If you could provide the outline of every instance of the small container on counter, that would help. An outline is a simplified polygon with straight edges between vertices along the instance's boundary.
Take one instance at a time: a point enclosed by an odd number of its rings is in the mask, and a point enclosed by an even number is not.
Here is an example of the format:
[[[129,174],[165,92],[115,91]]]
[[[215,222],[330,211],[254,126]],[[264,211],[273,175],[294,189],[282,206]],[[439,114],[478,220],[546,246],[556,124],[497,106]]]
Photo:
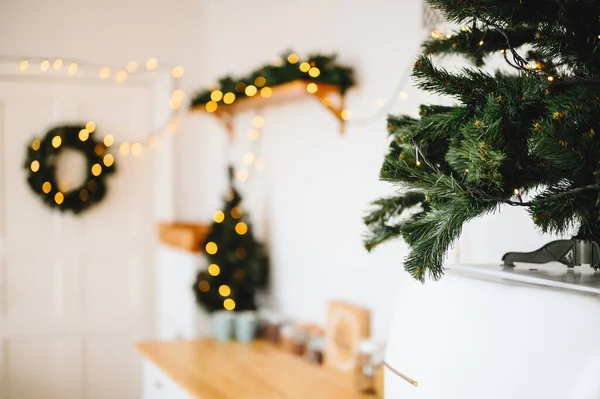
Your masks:
[[[322,333],[319,335],[312,335],[310,336],[307,344],[306,357],[311,363],[319,364],[319,365],[323,363],[323,356],[325,345],[325,339]]]
[[[307,330],[303,328],[295,328],[292,338],[292,348],[291,352],[298,356],[303,356],[306,352],[309,335]]]
[[[295,330],[294,325],[290,323],[286,323],[281,326],[279,333],[279,341],[283,350],[292,353],[293,351],[293,338]]]
[[[237,341],[244,343],[250,342],[254,340],[256,336],[257,326],[257,317],[256,312],[249,311],[247,312],[241,312],[236,315],[235,322],[235,332]]]
[[[280,331],[283,323],[281,317],[274,313],[269,312],[265,312],[259,316],[259,329],[260,331],[259,336],[264,339],[274,344],[280,344]]]
[[[215,338],[219,341],[224,342],[230,341],[233,337],[234,333],[234,314],[229,311],[218,311],[213,314],[212,318],[213,326],[213,330]]]
[[[360,392],[373,394],[376,393],[377,381],[377,376],[380,370],[383,366],[383,347],[370,340],[364,340],[359,343],[356,361],[355,372],[355,381],[357,388]]]

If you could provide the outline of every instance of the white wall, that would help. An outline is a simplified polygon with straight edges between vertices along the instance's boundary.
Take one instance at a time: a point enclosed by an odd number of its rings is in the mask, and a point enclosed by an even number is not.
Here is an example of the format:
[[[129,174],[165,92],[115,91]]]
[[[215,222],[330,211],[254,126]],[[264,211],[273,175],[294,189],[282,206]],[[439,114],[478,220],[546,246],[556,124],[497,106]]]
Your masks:
[[[276,303],[285,314],[300,320],[324,323],[327,300],[342,298],[373,309],[373,332],[378,339],[387,339],[393,301],[401,281],[410,278],[403,272],[402,261],[408,250],[402,242],[384,245],[369,255],[363,248],[361,239],[365,229],[360,219],[371,200],[394,191],[391,187],[378,181],[377,176],[387,145],[384,117],[365,127],[350,126],[345,137],[338,135],[336,121],[312,99],[260,111],[266,120],[259,151],[269,162],[265,172],[254,172],[251,181],[242,185],[255,224],[260,228],[271,249],[274,274],[272,284]],[[269,61],[286,49],[292,49],[302,55],[315,51],[339,53],[340,61],[356,67],[358,87],[349,92],[348,107],[356,118],[369,115],[377,110],[376,99],[386,99],[393,94],[406,66],[412,64],[420,42],[427,33],[422,30],[420,16],[421,0],[389,1],[306,0],[302,2],[257,0],[250,2],[242,0],[217,1],[207,0],[204,4],[202,25],[207,38],[204,50],[209,57],[203,65],[209,85],[225,73],[244,74]],[[181,175],[202,176],[203,197],[185,197],[188,182],[180,186],[179,215],[185,218],[209,220],[212,212],[220,206],[225,166],[229,160],[242,167],[241,156],[250,146],[245,134],[251,127],[251,113],[238,117],[236,142],[228,148],[223,128],[209,116],[194,116],[194,122],[203,141],[202,157],[193,162],[204,167],[200,172],[189,158],[185,159]],[[510,209],[505,213],[483,219],[466,226],[464,241],[456,255],[462,261],[499,262],[501,254],[509,250],[531,250],[545,240],[532,233],[531,224],[519,209]],[[409,87],[409,99],[398,104],[396,111],[415,115],[420,101],[428,97]],[[191,158],[193,143],[189,137],[182,135],[182,147],[187,149]]]
[[[340,60],[356,67],[359,86],[348,94],[348,107],[355,117],[370,115],[377,110],[376,100],[393,95],[396,85],[406,66],[411,64],[424,34],[420,27],[420,0],[396,1],[388,0],[356,1],[330,0],[282,1],[202,0],[126,0],[92,1],[70,0],[0,0],[0,54],[72,57],[120,65],[132,60],[142,61],[150,57],[186,66],[183,89],[204,88],[227,72],[245,74],[289,48],[301,54],[317,51],[339,53]],[[401,268],[406,246],[400,242],[385,245],[370,255],[363,250],[361,240],[364,228],[360,220],[370,201],[393,190],[388,185],[377,181],[378,171],[387,146],[384,117],[361,130],[350,126],[345,137],[339,136],[337,122],[312,99],[264,111],[266,122],[260,147],[268,162],[267,170],[256,174],[244,187],[254,219],[270,246],[274,270],[273,291],[283,311],[299,319],[323,323],[328,299],[344,298],[374,309],[374,334],[386,338],[393,300],[400,280],[407,278]],[[239,161],[248,146],[245,136],[252,115],[243,115],[238,120],[238,141],[229,149],[223,128],[209,115],[193,115],[184,119],[177,141],[177,214],[181,219],[209,220],[212,213],[221,203],[227,160]],[[478,221],[469,227],[460,254],[466,260],[496,261],[501,253],[510,249],[530,249],[542,241],[532,232],[528,221],[511,213],[509,218],[498,217]],[[426,97],[408,88],[409,100],[399,103],[397,111],[415,114],[419,100]]]

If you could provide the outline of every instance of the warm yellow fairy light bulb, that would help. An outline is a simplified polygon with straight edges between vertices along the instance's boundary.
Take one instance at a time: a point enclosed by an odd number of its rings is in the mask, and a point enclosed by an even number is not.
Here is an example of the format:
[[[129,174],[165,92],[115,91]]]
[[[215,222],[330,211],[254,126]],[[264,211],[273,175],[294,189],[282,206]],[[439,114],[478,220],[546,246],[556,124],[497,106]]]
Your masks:
[[[222,100],[223,98],[223,93],[219,90],[215,90],[211,92],[211,100],[217,102]]]
[[[230,295],[231,294],[231,290],[229,286],[225,285],[221,285],[219,288],[219,294],[224,297],[226,297]]]
[[[92,166],[91,171],[94,176],[99,176],[102,172],[102,166],[99,164],[97,163]]]
[[[242,216],[242,211],[240,207],[235,207],[233,208],[232,209],[230,213],[231,215],[234,219],[240,219]]]
[[[237,82],[234,87],[235,91],[239,92],[243,92],[246,86],[247,85],[243,82]]]
[[[57,192],[54,197],[55,202],[59,205],[63,203],[64,201],[64,196],[62,192]]]
[[[213,255],[217,253],[218,249],[218,248],[217,244],[211,241],[206,244],[205,247],[206,252],[210,255]]]
[[[265,121],[264,122],[264,117],[263,117],[259,115],[253,118],[252,123],[255,128],[259,128],[263,126]]]
[[[50,66],[50,62],[47,60],[45,60],[41,62],[40,66],[41,72],[42,70],[44,72],[48,70]]]
[[[53,62],[53,68],[56,70],[60,70],[62,68],[63,64],[63,60],[62,59],[58,59]]]
[[[237,248],[234,254],[237,259],[245,259],[247,256],[247,250],[243,248]]]
[[[127,64],[126,69],[128,73],[132,74],[136,72],[138,68],[138,63],[134,61],[132,61]]]
[[[351,116],[350,111],[348,110],[342,110],[340,114],[340,116],[342,119],[343,120],[349,120]]]
[[[118,83],[123,83],[127,78],[127,73],[125,70],[121,70],[117,72],[115,78]]]
[[[415,164],[417,165],[415,166],[420,166],[421,165],[421,161],[420,160],[416,160]]]
[[[234,278],[238,280],[242,280],[245,276],[246,274],[244,269],[240,268],[239,268],[234,271]]]
[[[217,102],[213,101],[210,101],[205,104],[205,108],[207,112],[211,113],[216,111],[218,107],[218,106]]]
[[[153,70],[157,68],[158,62],[156,58],[149,58],[146,63],[146,68],[149,70]]]
[[[249,140],[251,141],[255,141],[259,139],[260,134],[258,130],[252,129],[254,130],[249,131],[248,136]]]
[[[80,141],[84,142],[87,141],[90,135],[90,132],[86,129],[81,129],[79,132],[78,136]]]
[[[89,133],[93,133],[96,129],[96,123],[94,121],[90,121],[86,123],[85,129],[87,129]]]
[[[245,89],[245,94],[250,97],[252,97],[257,94],[258,89],[253,85],[248,85]]]
[[[245,155],[244,153],[243,159],[242,157],[244,163],[248,165],[252,165],[253,164],[255,160],[255,156],[253,153],[249,152],[248,151]]]
[[[431,36],[436,39],[442,38],[441,37],[442,35],[440,31],[436,29],[431,32]]]
[[[183,76],[184,72],[184,68],[181,66],[175,66],[172,70],[172,77],[175,78],[180,78]]]
[[[174,90],[171,97],[173,97],[171,98],[178,101],[182,101],[183,100],[185,96],[185,92],[183,90],[179,89],[175,90]]]
[[[142,145],[140,143],[136,142],[131,145],[131,154],[135,156],[135,157],[139,157],[142,155],[143,149]]]
[[[223,102],[226,104],[231,104],[235,101],[236,97],[234,93],[230,92],[226,93],[225,93],[223,97]]]
[[[242,235],[246,234],[248,230],[248,226],[243,222],[238,222],[235,227],[235,230],[237,234]]]
[[[401,100],[406,100],[408,98],[408,94],[405,90],[401,90],[398,95]]]
[[[299,60],[299,56],[297,54],[293,53],[292,53],[288,55],[287,59],[290,64],[296,64]]]
[[[452,37],[452,34],[446,34],[446,38],[449,39],[453,38]]]
[[[548,76],[547,79],[550,83],[551,82],[554,80],[554,77],[552,76]]]
[[[131,149],[131,146],[129,142],[123,142],[119,147],[119,151],[120,155],[124,155],[122,156],[128,155]]]
[[[103,140],[105,146],[107,147],[111,147],[114,143],[114,136],[111,134],[109,134],[105,136]]]
[[[20,70],[22,71],[26,71],[28,69],[29,65],[29,61],[27,60],[22,60],[20,64]]]
[[[225,309],[229,311],[233,311],[235,309],[236,305],[235,301],[233,299],[229,298],[228,298],[224,300],[223,305]]]
[[[307,92],[311,94],[313,94],[317,92],[318,90],[318,85],[315,83],[309,83],[306,88]]]
[[[515,188],[513,192],[515,196],[521,195],[520,194],[520,189],[516,188]]]
[[[504,54],[506,52],[504,51],[506,50],[503,49],[499,50],[500,55],[501,54]]]
[[[111,154],[106,154],[103,159],[103,163],[108,167],[112,166],[114,163],[114,156]]]
[[[266,83],[266,79],[264,77],[260,76],[256,78],[254,82],[257,87],[263,87]]]
[[[300,71],[304,72],[308,72],[309,71],[311,67],[309,63],[307,62],[302,62],[299,67]]]
[[[263,87],[260,92],[261,96],[265,98],[267,98],[271,96],[272,94],[272,89],[269,87]]]
[[[73,62],[69,65],[68,69],[68,73],[71,74],[75,74],[78,70],[78,64],[74,62]]]
[[[32,160],[30,167],[32,171],[34,173],[39,171],[40,165],[39,161],[35,160],[33,162]]]
[[[315,67],[311,67],[309,71],[309,76],[310,76],[314,78],[318,77],[320,75],[320,71],[319,68]]]
[[[206,281],[204,280],[199,283],[199,289],[203,292],[208,292],[210,289],[210,284]]]
[[[41,141],[38,139],[33,140],[33,141],[31,146],[34,151],[38,151],[41,146]]]
[[[247,170],[240,170],[236,173],[236,177],[240,182],[244,182],[248,180],[249,174]]]
[[[62,138],[59,136],[54,136],[51,143],[54,148],[59,148],[62,143]]]
[[[43,183],[42,187],[42,191],[46,194],[50,193],[52,187],[50,182],[47,181]]]
[[[224,211],[218,210],[213,213],[213,218],[214,222],[218,223],[222,223],[224,221],[225,217]]]
[[[171,110],[175,110],[179,108],[181,104],[181,101],[177,100],[178,99],[171,98],[169,102],[169,107]]]
[[[478,44],[480,45],[478,46],[483,46],[484,42],[483,40],[480,40]]]
[[[110,75],[111,71],[109,67],[104,67],[100,69],[99,73],[99,77],[102,79],[107,79]]]
[[[208,268],[208,273],[212,276],[218,276],[220,273],[220,267],[216,264],[210,264]]]
[[[99,143],[98,145],[97,143],[94,149],[95,154],[99,156],[103,154],[105,152],[106,148],[104,145]]]

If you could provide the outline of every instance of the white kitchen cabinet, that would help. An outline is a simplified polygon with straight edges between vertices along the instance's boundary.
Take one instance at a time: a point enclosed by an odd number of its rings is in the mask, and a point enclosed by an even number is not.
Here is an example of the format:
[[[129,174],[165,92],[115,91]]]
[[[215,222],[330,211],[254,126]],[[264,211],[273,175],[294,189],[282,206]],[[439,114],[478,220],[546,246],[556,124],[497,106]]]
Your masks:
[[[400,288],[386,356],[386,397],[409,399],[433,398],[454,399],[530,399],[534,398],[555,399],[600,399],[600,380],[596,377],[600,366],[600,344],[597,338],[600,333],[600,275],[586,265],[570,270],[559,264],[550,265],[505,267],[494,265],[451,265],[444,278],[438,282],[429,281],[424,284],[406,279]],[[401,375],[419,384],[415,387]]]
[[[142,399],[194,399],[187,392],[180,387],[169,377],[161,370],[151,362],[147,360],[144,360],[143,369]]]
[[[156,324],[157,338],[161,340],[194,339],[210,335],[211,325],[209,315],[198,307],[192,288],[198,272],[206,268],[206,261],[203,254],[191,252],[160,244],[157,249],[156,298]]]

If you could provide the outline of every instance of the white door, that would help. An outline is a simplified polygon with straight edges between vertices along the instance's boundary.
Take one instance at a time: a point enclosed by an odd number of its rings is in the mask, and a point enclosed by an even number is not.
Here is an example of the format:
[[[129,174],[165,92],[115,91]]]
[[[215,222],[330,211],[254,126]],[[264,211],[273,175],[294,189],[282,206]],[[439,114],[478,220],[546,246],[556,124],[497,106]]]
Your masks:
[[[116,155],[117,172],[108,178],[108,192],[103,201],[80,216],[60,213],[47,208],[26,184],[26,172],[22,167],[27,146],[54,125],[73,122],[94,120],[97,124],[96,138],[111,133],[118,140],[136,140],[151,130],[154,95],[148,87],[117,87],[113,84],[86,83],[10,82],[0,82],[0,399],[130,399],[139,397],[140,361],[131,345],[135,340],[149,335],[152,329],[154,212],[154,155],[151,150],[138,157]],[[59,161],[59,178],[67,185],[76,185],[83,175],[81,159],[72,154]]]

